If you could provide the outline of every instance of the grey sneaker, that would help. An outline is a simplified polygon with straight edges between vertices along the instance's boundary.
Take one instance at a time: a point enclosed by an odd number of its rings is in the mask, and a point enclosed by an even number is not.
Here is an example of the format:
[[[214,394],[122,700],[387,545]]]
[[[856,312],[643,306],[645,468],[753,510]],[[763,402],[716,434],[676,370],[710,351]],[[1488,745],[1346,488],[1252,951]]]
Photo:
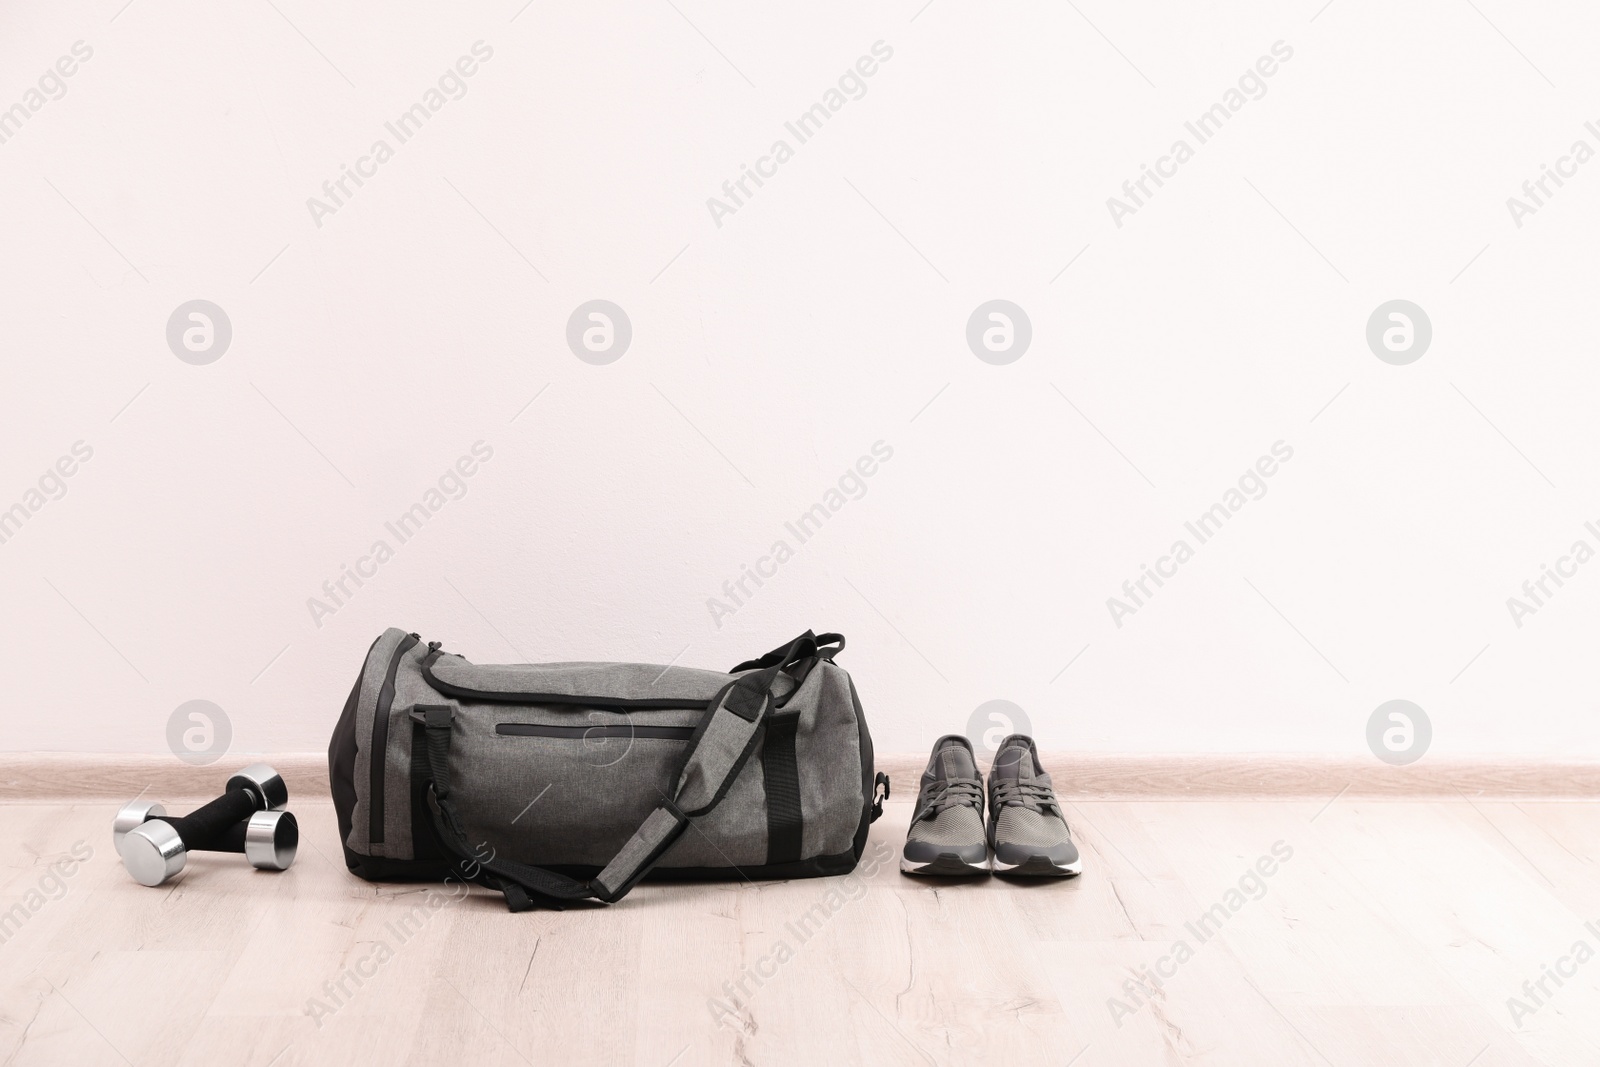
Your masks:
[[[959,735],[947,735],[936,741],[921,782],[917,806],[903,851],[900,868],[906,874],[963,876],[988,873],[988,850],[983,821],[983,785],[969,740]]]
[[[1028,876],[1067,877],[1081,873],[1082,865],[1048,775],[1042,770],[1033,739],[1016,733],[1004,739],[997,750],[989,777],[989,805],[988,840],[994,851],[993,868],[994,872]]]

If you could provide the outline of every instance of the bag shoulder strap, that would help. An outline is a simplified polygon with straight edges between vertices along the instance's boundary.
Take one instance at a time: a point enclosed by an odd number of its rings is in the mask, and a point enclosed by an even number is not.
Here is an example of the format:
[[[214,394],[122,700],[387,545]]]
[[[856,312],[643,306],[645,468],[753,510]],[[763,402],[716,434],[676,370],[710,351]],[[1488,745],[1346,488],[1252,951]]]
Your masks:
[[[559,906],[559,902],[592,898],[611,904],[626,895],[685,832],[693,820],[709,813],[721,802],[755,748],[775,700],[773,690],[779,672],[792,663],[818,655],[822,639],[808,631],[764,658],[763,668],[734,680],[719,692],[691,738],[671,796],[662,795],[661,802],[604,869],[586,883],[552,870],[479,855],[470,842],[452,794],[449,761],[455,709],[449,705],[420,706],[412,711],[413,718],[424,726],[429,769],[428,800],[441,841],[458,857],[468,878],[504,892],[511,911],[522,911],[537,902]]]

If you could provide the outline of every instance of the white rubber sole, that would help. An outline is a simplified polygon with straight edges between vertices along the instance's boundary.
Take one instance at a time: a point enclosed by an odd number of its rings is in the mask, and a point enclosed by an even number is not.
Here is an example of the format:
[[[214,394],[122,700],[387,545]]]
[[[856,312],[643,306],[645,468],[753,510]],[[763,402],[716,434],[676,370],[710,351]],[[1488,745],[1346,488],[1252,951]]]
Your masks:
[[[1053,877],[1073,877],[1082,873],[1082,858],[1069,864],[1058,864],[1044,856],[1034,856],[1020,864],[1009,864],[1002,861],[997,857],[991,857],[992,870],[996,873],[1007,873],[1022,876]]]
[[[911,861],[902,856],[900,863],[901,873],[912,875],[951,877],[963,877],[989,874],[990,870],[988,858],[978,864],[969,863],[949,853],[944,853],[930,861]]]

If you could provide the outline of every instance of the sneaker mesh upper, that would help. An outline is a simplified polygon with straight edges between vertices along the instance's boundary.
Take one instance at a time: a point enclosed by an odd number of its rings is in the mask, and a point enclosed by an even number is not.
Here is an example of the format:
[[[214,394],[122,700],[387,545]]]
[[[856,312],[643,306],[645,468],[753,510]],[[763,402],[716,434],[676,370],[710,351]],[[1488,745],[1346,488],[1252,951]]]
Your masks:
[[[1050,847],[1070,840],[1068,830],[1064,822],[1057,816],[1019,806],[1008,805],[1001,808],[998,814],[995,837],[996,843],[1009,843],[1029,847]]]
[[[1050,778],[1040,765],[1031,739],[1021,735],[1014,735],[1003,740],[991,768],[989,797],[994,829],[992,844],[997,848],[1006,844],[1028,848],[1044,849],[1071,842],[1070,832],[1063,818],[1052,809],[1057,806]]]
[[[974,806],[955,806],[946,809],[931,820],[915,820],[908,833],[908,840],[924,842],[935,845],[964,845],[984,841],[984,829],[980,814]]]

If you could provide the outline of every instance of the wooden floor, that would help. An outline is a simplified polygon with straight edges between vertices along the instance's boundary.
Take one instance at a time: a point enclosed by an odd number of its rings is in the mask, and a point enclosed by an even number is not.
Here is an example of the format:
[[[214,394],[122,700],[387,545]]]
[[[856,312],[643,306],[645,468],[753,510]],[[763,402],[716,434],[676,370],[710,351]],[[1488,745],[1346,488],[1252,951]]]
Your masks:
[[[0,974],[0,1064],[561,1064],[738,1064],[1299,1065],[1600,1065],[1600,938],[1600,802],[1565,799],[1306,800],[1073,800],[1068,810],[1086,860],[1081,879],[1047,884],[923,882],[900,875],[895,862],[911,809],[897,798],[874,827],[865,870],[856,877],[761,884],[645,885],[613,908],[510,914],[489,894],[363,884],[343,869],[330,805],[296,802],[304,836],[298,864],[283,875],[252,872],[228,857],[199,857],[176,884],[147,890],[123,874],[109,839],[110,803],[0,805]]]

